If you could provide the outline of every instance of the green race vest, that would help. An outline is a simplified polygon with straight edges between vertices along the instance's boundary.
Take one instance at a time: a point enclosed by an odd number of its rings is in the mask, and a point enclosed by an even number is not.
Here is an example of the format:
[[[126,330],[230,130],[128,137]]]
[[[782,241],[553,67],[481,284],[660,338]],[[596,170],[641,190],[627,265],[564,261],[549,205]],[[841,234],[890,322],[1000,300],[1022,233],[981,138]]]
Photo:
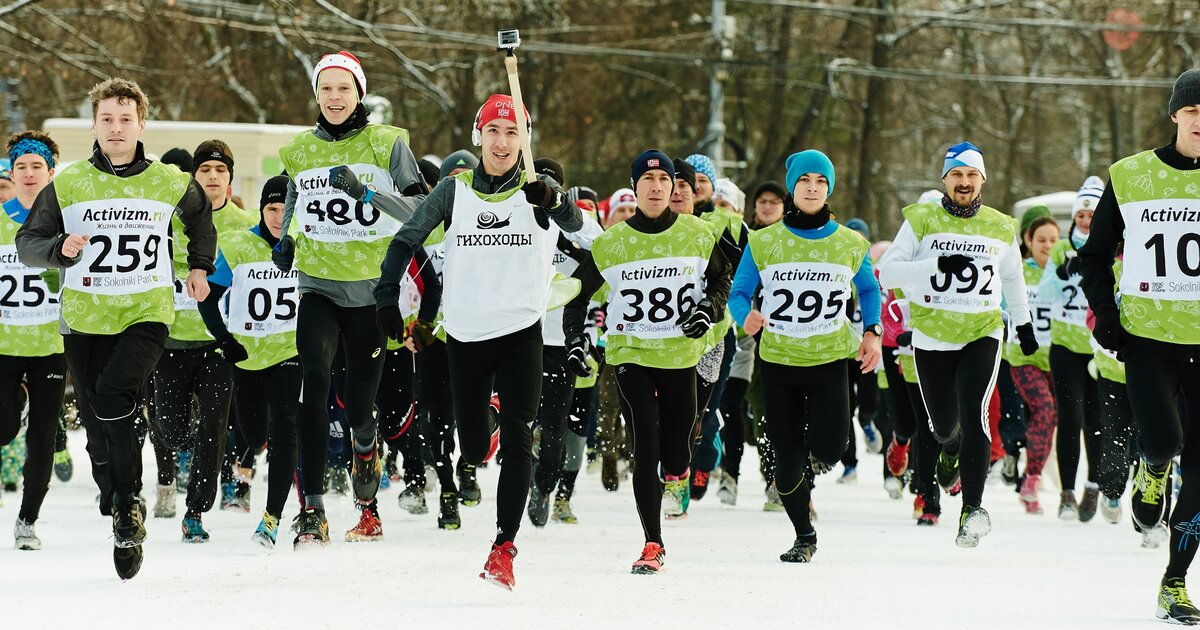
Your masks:
[[[296,241],[295,267],[308,276],[337,281],[359,281],[379,278],[382,261],[392,237],[399,229],[401,223],[371,206],[351,198],[328,184],[330,167],[348,165],[363,184],[373,184],[379,191],[392,191],[394,187],[389,170],[391,153],[397,139],[407,142],[408,131],[390,126],[369,124],[360,132],[346,139],[331,142],[320,139],[310,131],[301,132],[279,151],[280,158],[296,189],[297,196],[288,232]]]
[[[191,177],[172,166],[153,161],[144,172],[126,178],[102,172],[86,161],[79,161],[62,170],[54,178],[54,187],[67,233],[86,234],[90,237],[79,262],[65,270],[61,306],[63,319],[72,330],[89,334],[116,335],[137,322],[159,322],[169,325],[174,321],[172,264],[168,252],[171,217],[187,191]]]
[[[212,341],[213,337],[209,334],[199,313],[196,300],[188,296],[186,289],[186,280],[190,271],[187,260],[189,239],[185,233],[183,223],[176,214],[171,220],[173,239],[172,255],[175,278],[174,291],[175,322],[170,326],[170,338],[179,341],[195,342],[200,341]],[[229,201],[222,209],[213,212],[212,219],[217,236],[218,249],[221,249],[221,242],[232,233],[244,231],[258,224],[258,217]]]
[[[236,365],[244,370],[261,370],[297,356],[296,339],[296,318],[299,300],[296,271],[282,272],[273,265],[270,246],[262,237],[247,229],[221,235],[220,250],[232,274],[232,282],[229,288],[229,331],[246,349],[249,357]]]
[[[676,322],[682,313],[703,298],[703,275],[716,240],[711,229],[701,220],[689,215],[679,215],[671,227],[659,234],[643,234],[622,223],[599,235],[593,243],[592,255],[596,265],[610,289],[606,323],[607,329],[606,352],[607,362],[614,365],[629,363],[650,367],[668,369],[694,367],[706,348],[705,338],[691,339],[684,336]]]
[[[51,293],[41,276],[43,269],[28,267],[20,262],[15,245],[15,236],[21,225],[0,210],[0,355],[20,357],[40,357],[63,353],[63,341],[59,329],[59,297]]]
[[[1125,245],[1123,268],[1120,284],[1120,316],[1123,327],[1132,334],[1168,343],[1200,345],[1200,171],[1182,171],[1171,168],[1149,150],[1119,161],[1110,167],[1110,181],[1125,225],[1124,236]]]
[[[1022,265],[1027,297],[1036,339],[1039,345],[1038,351],[1030,356],[1025,356],[1020,348],[1014,328],[1010,327],[1008,334],[1008,342],[1004,348],[1005,358],[1012,366],[1033,365],[1044,371],[1049,371],[1049,352],[1052,332],[1051,308],[1046,300],[1041,299],[1039,292],[1039,284],[1045,269],[1037,266],[1033,259],[1028,259]]]
[[[988,336],[1002,325],[1000,306],[1002,297],[999,262],[1014,240],[1016,231],[1015,219],[984,205],[974,217],[967,219],[952,216],[938,204],[933,202],[907,206],[902,212],[916,235],[919,243],[915,260],[935,259],[943,255],[964,254],[973,260],[961,277],[937,272],[916,286],[903,287],[909,296],[913,328],[938,341],[963,344]]]
[[[1086,325],[1087,301],[1080,285],[1081,275],[1076,273],[1062,285],[1062,305],[1051,308],[1051,342],[1079,354],[1091,354],[1090,339],[1091,334]],[[1069,239],[1061,239],[1050,250],[1050,260],[1057,266],[1065,265],[1068,251],[1073,251]]]
[[[823,364],[855,355],[861,339],[849,319],[854,290],[853,279],[869,250],[869,244],[860,234],[839,225],[828,237],[811,240],[794,235],[780,222],[751,234],[749,241],[762,286],[762,311],[766,319],[759,347],[760,358],[771,363],[803,367]]]

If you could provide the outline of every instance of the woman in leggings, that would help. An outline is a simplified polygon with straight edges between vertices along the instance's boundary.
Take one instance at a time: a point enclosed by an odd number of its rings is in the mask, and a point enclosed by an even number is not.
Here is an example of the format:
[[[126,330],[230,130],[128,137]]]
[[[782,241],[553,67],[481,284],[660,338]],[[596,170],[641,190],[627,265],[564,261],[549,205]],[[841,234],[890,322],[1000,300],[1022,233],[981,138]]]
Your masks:
[[[982,204],[980,194],[986,175],[982,153],[967,141],[951,148],[944,159],[942,175],[947,190],[940,203],[918,203],[902,209],[906,220],[880,264],[880,283],[886,288],[902,288],[910,301],[916,374],[935,437],[942,446],[936,473],[939,484],[948,489],[961,481],[963,503],[956,542],[959,547],[974,547],[991,529],[990,517],[981,504],[989,464],[991,434],[987,414],[999,366],[1002,333],[1001,293],[1006,301],[1023,354],[1031,355],[1038,349],[1027,305],[1014,219]]]
[[[285,175],[269,179],[262,191],[258,226],[226,235],[220,241],[215,273],[208,278],[210,293],[198,306],[205,325],[217,342],[227,362],[232,363],[238,413],[239,450],[236,462],[242,476],[248,479],[257,453],[269,442],[268,461],[269,469],[266,510],[251,539],[269,549],[275,545],[283,508],[292,485],[297,459],[296,417],[303,375],[296,350],[297,273],[279,271],[270,257],[282,231],[284,201],[289,183]],[[228,294],[229,324],[224,323],[220,310]]]
[[[811,521],[809,504],[812,475],[829,471],[845,451],[850,430],[849,361],[854,356],[861,374],[872,374],[880,359],[880,293],[868,254],[869,244],[861,235],[834,222],[826,201],[835,184],[833,163],[820,151],[807,150],[788,157],[787,185],[793,194],[786,200],[784,221],[754,233],[741,259],[729,305],[737,321],[752,335],[762,331],[760,345],[767,429],[776,453],[776,485],[795,531],[794,545],[779,557],[783,562],[808,563],[816,550],[817,537]],[[861,341],[849,318],[850,299],[857,291],[865,328]],[[752,309],[752,300],[762,287],[762,310]]]
[[[1043,514],[1037,492],[1041,472],[1049,456],[1057,420],[1053,384],[1050,371],[1051,306],[1040,294],[1040,283],[1051,251],[1058,239],[1059,229],[1053,218],[1046,216],[1033,220],[1022,236],[1031,256],[1024,261],[1023,270],[1030,310],[1039,347],[1036,353],[1027,357],[1021,352],[1014,335],[1010,333],[1005,351],[1013,381],[1028,407],[1030,414],[1025,433],[1026,465],[1019,486],[1019,496],[1028,514]]]
[[[590,262],[583,263],[573,276],[582,281],[581,293],[564,308],[563,328],[567,339],[568,363],[581,376],[589,371],[586,360],[590,343],[582,327],[588,300],[605,282],[610,286],[606,359],[615,369],[623,416],[631,422],[634,439],[634,494],[645,537],[644,549],[631,571],[648,575],[660,571],[665,557],[659,509],[679,512],[689,491],[688,483],[694,427],[697,420],[696,365],[706,348],[703,338],[723,316],[730,284],[728,265],[718,248],[715,234],[702,219],[669,211],[668,202],[677,179],[671,159],[658,150],[647,150],[634,160],[630,172],[638,203],[634,216],[595,239]],[[666,483],[659,477],[660,466]]]
[[[1053,377],[1058,413],[1056,452],[1062,489],[1059,519],[1090,521],[1097,511],[1099,496],[1099,479],[1101,414],[1096,379],[1089,374],[1088,365],[1093,355],[1089,330],[1086,325],[1087,300],[1082,290],[1078,249],[1086,243],[1094,210],[1104,190],[1104,182],[1094,175],[1085,181],[1075,199],[1073,221],[1067,238],[1059,241],[1052,250],[1039,286],[1040,297],[1051,304],[1051,330],[1050,371]],[[1074,491],[1080,456],[1080,432],[1089,463],[1082,501],[1077,503]]]

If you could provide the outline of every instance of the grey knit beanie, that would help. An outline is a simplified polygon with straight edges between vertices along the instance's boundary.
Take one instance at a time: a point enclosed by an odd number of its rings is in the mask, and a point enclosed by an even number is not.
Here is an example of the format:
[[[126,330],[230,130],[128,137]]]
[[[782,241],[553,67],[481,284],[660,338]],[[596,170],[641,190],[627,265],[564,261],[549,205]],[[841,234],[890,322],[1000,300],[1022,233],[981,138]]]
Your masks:
[[[1175,82],[1169,104],[1169,114],[1173,114],[1183,107],[1200,104],[1200,69],[1191,69],[1182,73]]]

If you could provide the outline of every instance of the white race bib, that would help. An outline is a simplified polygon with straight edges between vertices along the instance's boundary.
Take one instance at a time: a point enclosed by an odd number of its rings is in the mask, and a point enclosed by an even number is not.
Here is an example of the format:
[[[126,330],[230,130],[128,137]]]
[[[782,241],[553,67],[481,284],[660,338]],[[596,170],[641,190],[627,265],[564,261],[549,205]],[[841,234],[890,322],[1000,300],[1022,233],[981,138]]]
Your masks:
[[[762,312],[766,318],[766,330],[787,336],[801,338],[832,333],[842,328],[848,320],[849,305],[853,296],[851,282],[854,271],[843,265],[813,262],[794,262],[769,265],[760,272],[762,283]]]
[[[1039,286],[1033,283],[1026,283],[1027,300],[1036,340],[1041,348],[1048,348],[1051,344],[1051,329],[1052,307],[1040,299]],[[1006,318],[1009,329],[1008,338],[1011,344],[1016,342],[1016,333],[1011,320]]]
[[[698,257],[668,257],[629,262],[606,269],[601,273],[611,288],[606,323],[610,332],[646,339],[681,338],[682,332],[677,322],[681,314],[703,299],[703,273],[708,261]]]
[[[59,301],[57,295],[51,294],[40,274],[44,269],[28,267],[20,262],[15,245],[0,246],[0,325],[13,326],[35,326],[59,320]]]
[[[1166,199],[1122,204],[1121,211],[1125,224],[1125,244],[1123,270],[1120,285],[1121,292],[1126,295],[1159,300],[1182,301],[1200,301],[1200,202],[1195,199]]]
[[[306,237],[315,241],[331,243],[374,241],[390,237],[398,231],[401,224],[393,218],[370,205],[351,198],[343,192],[329,185],[329,167],[321,167],[304,171],[293,180],[298,192],[294,212],[300,230]],[[378,166],[366,164],[351,164],[350,168],[364,185],[373,184],[379,190],[391,190],[393,186],[390,174]]]
[[[911,299],[925,308],[965,313],[981,313],[999,310],[1001,302],[1001,281],[998,277],[1000,256],[1010,244],[983,236],[948,233],[934,233],[922,239],[915,260],[934,259],[955,254],[963,254],[972,260],[960,274],[948,274],[937,270],[924,282],[913,288]]]
[[[1086,298],[1080,285],[1081,278],[1080,274],[1074,274],[1061,288],[1062,293],[1061,300],[1061,305],[1055,307],[1051,314],[1053,319],[1073,326],[1086,327],[1086,315],[1088,306]]]
[[[89,239],[82,252],[81,260],[64,273],[64,286],[79,292],[104,295],[124,295],[143,292],[160,287],[170,287],[173,281],[172,262],[168,252],[167,237],[174,208],[168,204],[144,199],[120,199],[109,201],[91,201],[78,203],[63,209],[65,233],[88,235]]]
[[[229,309],[229,331],[247,337],[264,337],[275,334],[295,331],[298,302],[297,274],[295,270],[286,273],[278,270],[271,261],[239,264],[234,271]]]

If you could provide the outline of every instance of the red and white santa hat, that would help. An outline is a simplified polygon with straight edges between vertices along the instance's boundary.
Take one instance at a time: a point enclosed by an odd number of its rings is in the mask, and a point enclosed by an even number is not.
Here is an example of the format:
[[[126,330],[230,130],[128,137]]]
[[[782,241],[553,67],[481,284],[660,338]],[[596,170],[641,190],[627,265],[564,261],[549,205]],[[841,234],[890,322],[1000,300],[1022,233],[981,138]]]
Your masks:
[[[324,55],[316,65],[312,77],[312,84],[315,95],[317,93],[318,77],[322,71],[333,68],[339,68],[350,72],[356,81],[360,100],[366,93],[366,78],[360,62],[352,53],[345,51]]]

